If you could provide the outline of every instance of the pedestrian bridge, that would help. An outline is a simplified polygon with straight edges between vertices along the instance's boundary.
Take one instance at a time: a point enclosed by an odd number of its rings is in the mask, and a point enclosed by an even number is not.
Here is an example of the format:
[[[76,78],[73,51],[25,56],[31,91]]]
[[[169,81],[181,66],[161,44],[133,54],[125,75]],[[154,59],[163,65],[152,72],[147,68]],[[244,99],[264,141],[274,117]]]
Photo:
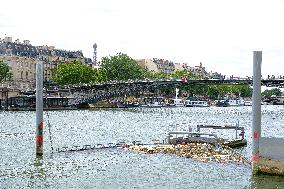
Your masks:
[[[247,85],[245,84],[252,85],[252,80],[245,79],[241,80],[217,80],[209,79],[189,80],[185,81],[180,79],[166,79],[152,80],[146,79],[148,80],[139,80],[117,81],[113,81],[102,83],[87,84],[73,85],[66,86],[63,88],[69,89],[73,94],[77,94],[76,100],[71,104],[81,107],[83,107],[88,104],[117,97],[129,96],[143,94],[150,91],[156,91],[160,90],[164,88],[174,88],[186,85]],[[261,85],[269,87],[284,87],[284,79],[273,79],[268,80],[262,80]]]

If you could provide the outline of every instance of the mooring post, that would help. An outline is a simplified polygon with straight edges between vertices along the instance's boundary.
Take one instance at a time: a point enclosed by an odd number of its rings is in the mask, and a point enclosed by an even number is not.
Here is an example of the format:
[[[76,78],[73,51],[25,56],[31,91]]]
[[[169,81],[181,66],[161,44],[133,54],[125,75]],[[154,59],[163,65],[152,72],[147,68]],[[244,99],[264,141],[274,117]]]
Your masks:
[[[3,91],[4,89],[5,101],[5,109],[6,111],[9,110],[9,99],[8,94],[9,96],[9,91],[7,87],[4,87]]]
[[[253,115],[252,122],[252,131],[253,139],[252,160],[252,168],[253,174],[257,174],[259,171],[258,160],[259,162],[259,142],[261,135],[261,71],[262,55],[262,51],[254,51],[253,54],[253,96],[252,115]]]
[[[43,154],[43,63],[44,62],[40,61],[36,64],[36,156],[42,156]]]

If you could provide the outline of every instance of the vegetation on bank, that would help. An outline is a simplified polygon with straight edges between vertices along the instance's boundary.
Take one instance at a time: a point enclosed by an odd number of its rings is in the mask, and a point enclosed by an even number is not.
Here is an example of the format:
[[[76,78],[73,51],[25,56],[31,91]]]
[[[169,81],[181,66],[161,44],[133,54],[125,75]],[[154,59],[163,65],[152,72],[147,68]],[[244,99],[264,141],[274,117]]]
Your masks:
[[[104,80],[102,74],[98,70],[94,69],[93,69],[89,66],[78,61],[75,61],[71,62],[62,62],[58,67],[53,70],[53,78],[52,76],[53,81],[54,81],[60,85],[76,84],[80,83],[84,83],[99,82]]]
[[[108,81],[119,80],[127,80],[131,79],[132,80],[139,79],[143,79],[145,75],[146,71],[146,70],[140,67],[136,62],[136,61],[127,55],[122,53],[118,53],[118,54],[113,56],[103,57],[101,61],[101,65],[99,71],[105,75],[104,79]]]
[[[238,96],[247,97],[251,97],[252,95],[252,88],[248,85],[184,85],[179,88],[183,91],[188,91],[190,96],[196,95],[203,96],[206,98],[213,99],[219,99],[229,95],[240,97]]]
[[[6,64],[1,60],[0,61],[0,82],[7,80],[10,80],[12,76],[12,74],[9,70],[9,66]]]
[[[262,96],[266,97],[277,96],[282,96],[282,93],[280,89],[278,88],[273,88],[275,89],[265,90],[266,91],[262,92]]]

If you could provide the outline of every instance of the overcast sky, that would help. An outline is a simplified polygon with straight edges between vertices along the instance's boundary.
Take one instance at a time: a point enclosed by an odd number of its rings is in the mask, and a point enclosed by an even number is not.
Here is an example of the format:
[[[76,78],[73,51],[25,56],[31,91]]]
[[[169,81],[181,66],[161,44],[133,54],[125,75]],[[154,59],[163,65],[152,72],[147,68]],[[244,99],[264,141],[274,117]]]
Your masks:
[[[55,0],[7,0],[1,1],[0,20],[0,38],[4,38],[5,34],[19,40],[29,39],[33,45],[52,45],[59,49],[76,50],[82,50],[85,56],[92,57],[92,43],[97,43],[98,58],[123,52],[134,58],[162,58],[182,63],[186,62],[193,66],[198,65],[201,61],[208,71],[216,71],[228,75],[243,76],[252,75],[252,51],[257,50],[263,50],[262,74],[284,75],[284,1],[278,0],[177,0]]]

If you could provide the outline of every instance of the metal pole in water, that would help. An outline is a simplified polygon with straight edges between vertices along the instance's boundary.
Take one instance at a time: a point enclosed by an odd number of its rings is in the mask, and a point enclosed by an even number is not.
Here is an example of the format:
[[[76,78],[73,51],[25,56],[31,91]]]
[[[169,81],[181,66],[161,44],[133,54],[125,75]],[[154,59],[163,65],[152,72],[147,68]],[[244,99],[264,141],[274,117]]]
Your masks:
[[[252,159],[252,168],[253,174],[257,174],[259,171],[258,163],[259,159],[259,140],[261,136],[261,71],[262,55],[262,51],[254,51],[253,54],[253,97],[252,114],[253,116],[252,121],[252,132],[253,138]]]
[[[36,156],[42,156],[43,154],[43,63],[44,62],[40,61],[36,64]]]

